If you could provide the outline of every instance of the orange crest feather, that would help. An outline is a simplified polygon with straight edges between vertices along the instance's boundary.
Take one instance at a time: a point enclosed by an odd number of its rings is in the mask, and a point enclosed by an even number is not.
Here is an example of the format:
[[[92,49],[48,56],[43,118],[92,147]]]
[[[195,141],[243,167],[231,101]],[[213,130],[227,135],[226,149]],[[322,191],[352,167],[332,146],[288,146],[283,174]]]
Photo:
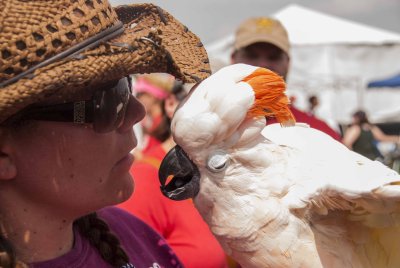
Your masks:
[[[288,106],[289,104],[289,100],[285,94],[285,83],[282,77],[267,69],[263,68],[259,68],[242,80],[242,81],[248,83],[253,89],[255,96],[255,102],[246,115],[249,117],[268,116],[266,117],[274,116],[282,126],[291,126],[295,124],[295,119]]]

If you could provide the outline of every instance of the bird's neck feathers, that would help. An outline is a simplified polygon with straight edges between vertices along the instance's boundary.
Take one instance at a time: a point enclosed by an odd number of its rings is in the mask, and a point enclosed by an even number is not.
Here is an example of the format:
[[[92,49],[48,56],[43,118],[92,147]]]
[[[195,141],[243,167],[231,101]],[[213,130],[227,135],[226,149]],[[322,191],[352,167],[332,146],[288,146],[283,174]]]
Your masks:
[[[258,117],[263,116],[267,117],[274,116],[282,126],[294,126],[295,120],[288,106],[290,102],[285,94],[285,83],[282,77],[267,69],[263,68],[258,68],[249,75],[245,77],[242,81],[248,83],[253,89],[255,97],[254,103],[247,113],[247,118]]]

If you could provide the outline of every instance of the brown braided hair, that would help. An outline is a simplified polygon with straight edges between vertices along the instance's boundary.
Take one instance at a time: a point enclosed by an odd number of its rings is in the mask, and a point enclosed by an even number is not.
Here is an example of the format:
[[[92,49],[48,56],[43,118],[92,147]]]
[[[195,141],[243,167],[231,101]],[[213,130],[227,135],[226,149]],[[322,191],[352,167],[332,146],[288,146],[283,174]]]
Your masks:
[[[97,248],[100,254],[103,259],[114,267],[120,267],[128,263],[129,263],[129,258],[125,252],[122,248],[118,239],[115,235],[111,233],[109,228],[106,222],[99,218],[98,218],[96,213],[93,213],[80,218],[76,221],[74,223],[82,235],[87,238],[92,245]]]
[[[15,252],[11,244],[4,236],[0,235],[0,267],[7,268],[12,268],[16,267],[16,259]]]
[[[115,235],[111,233],[109,228],[106,222],[99,218],[98,218],[96,213],[93,213],[80,218],[74,222],[74,227],[75,225],[83,237],[88,239],[91,244],[96,248],[103,259],[108,263],[114,267],[120,267],[128,263],[129,263],[129,258],[125,252],[121,247],[118,239]],[[17,260],[14,248],[10,242],[4,236],[0,234],[0,267],[5,268],[21,268],[28,267],[27,265]]]

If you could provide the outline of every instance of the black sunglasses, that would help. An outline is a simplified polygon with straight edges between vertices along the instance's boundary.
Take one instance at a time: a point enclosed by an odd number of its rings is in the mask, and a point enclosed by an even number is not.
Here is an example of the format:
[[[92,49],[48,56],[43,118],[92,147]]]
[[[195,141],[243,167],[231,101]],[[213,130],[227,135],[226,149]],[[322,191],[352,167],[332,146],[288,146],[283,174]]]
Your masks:
[[[101,88],[95,90],[92,99],[44,106],[32,106],[25,109],[14,116],[6,120],[5,124],[11,124],[14,122],[26,120],[38,120],[64,122],[72,122],[81,124],[88,123],[92,123],[94,131],[100,133],[105,133],[117,129],[123,122],[126,110],[131,93],[131,87],[129,82],[129,78],[125,77],[117,81],[108,82],[102,85]]]

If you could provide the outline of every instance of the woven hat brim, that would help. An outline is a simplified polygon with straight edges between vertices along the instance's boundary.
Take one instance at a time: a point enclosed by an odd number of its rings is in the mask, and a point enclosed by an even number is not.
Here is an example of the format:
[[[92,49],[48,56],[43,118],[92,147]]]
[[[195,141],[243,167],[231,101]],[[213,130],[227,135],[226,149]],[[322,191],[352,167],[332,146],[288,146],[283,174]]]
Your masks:
[[[115,39],[126,42],[129,42],[134,35],[136,40],[144,37],[153,31],[158,31],[159,35],[161,39],[160,44],[169,62],[167,72],[171,74],[185,82],[198,82],[208,77],[211,73],[207,53],[202,43],[198,37],[166,11],[152,4],[139,4],[137,5],[131,5],[119,6],[115,8],[119,19],[126,25],[128,25],[128,31],[123,35]]]
[[[164,72],[169,73],[186,82],[196,82],[206,78],[211,74],[207,54],[198,37],[191,32],[172,16],[160,8],[150,4],[138,4],[140,5],[120,6],[115,9],[120,19],[125,25],[125,32],[119,36],[97,47],[81,53],[38,69],[28,78],[24,78],[15,83],[0,89],[0,123],[12,115],[31,104],[43,101],[60,101],[65,100],[76,94],[83,94],[82,89],[110,80],[118,79],[129,74],[141,73]]]

